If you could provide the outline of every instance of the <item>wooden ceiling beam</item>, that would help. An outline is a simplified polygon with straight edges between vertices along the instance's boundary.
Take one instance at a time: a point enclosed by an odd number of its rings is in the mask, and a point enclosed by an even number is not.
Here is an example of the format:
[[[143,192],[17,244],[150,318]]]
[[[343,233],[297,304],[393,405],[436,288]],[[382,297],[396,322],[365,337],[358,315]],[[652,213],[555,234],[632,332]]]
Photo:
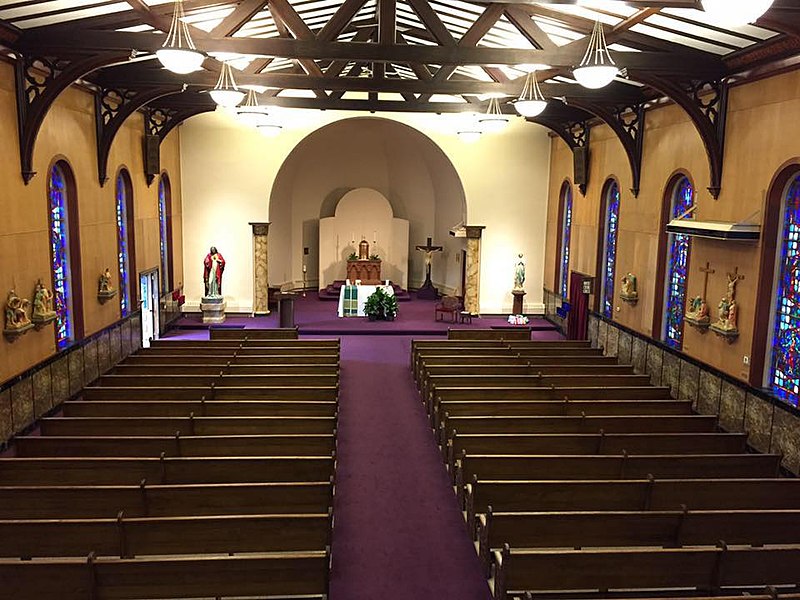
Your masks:
[[[541,28],[535,22],[528,13],[518,7],[510,7],[505,9],[505,14],[508,19],[515,27],[530,43],[539,48],[545,50],[553,50],[558,47]]]
[[[321,41],[334,41],[350,23],[355,16],[364,5],[367,0],[345,0],[336,12],[317,34],[317,39]]]
[[[408,0],[409,4],[433,37],[433,39],[443,46],[456,46],[456,41],[450,32],[441,20],[439,16],[427,0]]]
[[[393,46],[396,42],[396,0],[378,0],[377,14],[378,16],[378,43],[387,46]]]
[[[238,31],[267,5],[267,0],[243,0],[240,4],[215,27],[210,33],[210,37],[228,37],[233,35]]]

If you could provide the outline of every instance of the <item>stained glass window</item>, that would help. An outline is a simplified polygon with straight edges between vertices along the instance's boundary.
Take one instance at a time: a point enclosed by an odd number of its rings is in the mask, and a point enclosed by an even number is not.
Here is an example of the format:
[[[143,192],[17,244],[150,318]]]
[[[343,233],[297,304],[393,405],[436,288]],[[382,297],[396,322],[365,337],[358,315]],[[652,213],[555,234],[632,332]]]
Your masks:
[[[68,218],[67,186],[64,172],[57,163],[51,170],[48,185],[50,212],[50,238],[54,294],[54,309],[57,315],[55,323],[57,349],[61,349],[67,346],[73,338],[73,328],[71,312],[71,283]]]
[[[682,346],[684,312],[685,310],[688,266],[690,249],[691,245],[689,236],[680,234],[670,234],[668,241],[668,263],[665,300],[665,321],[664,340],[670,346],[680,350]],[[693,205],[694,200],[692,184],[686,177],[682,177],[675,185],[672,199],[671,218],[677,218],[683,216]]]
[[[602,311],[603,315],[610,318],[612,314],[614,298],[614,288],[616,253],[619,222],[620,197],[619,188],[616,181],[612,181],[608,187],[606,202],[606,213],[605,217],[604,242],[605,246],[604,259]]]
[[[127,316],[130,311],[130,291],[128,221],[128,187],[121,171],[117,178],[116,187],[116,213],[118,248],[119,282],[119,289],[121,316]]]
[[[559,280],[561,297],[566,298],[568,293],[569,261],[570,255],[570,239],[572,220],[572,191],[570,186],[565,185],[562,194],[563,212],[561,258],[559,266],[560,270]]]
[[[168,280],[169,276],[168,272],[169,266],[169,246],[167,220],[168,213],[167,208],[167,204],[169,200],[167,189],[168,184],[164,181],[166,177],[162,176],[159,181],[158,196],[158,209],[160,229],[160,245],[161,267],[161,286],[163,290],[169,290],[170,288]]]
[[[796,407],[800,393],[800,175],[790,183],[786,195],[782,234],[779,249],[777,277],[777,302],[774,323],[771,367],[769,373],[769,384],[776,395]]]

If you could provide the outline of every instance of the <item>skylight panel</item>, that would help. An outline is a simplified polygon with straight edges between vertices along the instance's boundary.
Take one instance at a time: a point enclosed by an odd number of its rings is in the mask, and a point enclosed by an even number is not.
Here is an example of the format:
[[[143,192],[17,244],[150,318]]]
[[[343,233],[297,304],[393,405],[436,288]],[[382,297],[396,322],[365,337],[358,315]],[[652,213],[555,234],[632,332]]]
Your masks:
[[[126,2],[120,2],[104,5],[100,5],[97,0],[59,0],[45,3],[37,3],[35,9],[28,5],[19,7],[4,9],[0,8],[0,19],[6,20],[21,28],[29,28],[55,24],[75,20],[105,15],[130,10],[130,5]],[[67,12],[57,13],[62,10]],[[58,14],[50,14],[54,11]]]
[[[638,24],[631,28],[631,31],[652,37],[672,42],[700,50],[713,53],[719,55],[724,55],[731,52],[731,49],[709,42],[690,38],[671,31],[666,31],[653,28],[643,23]]]
[[[692,9],[686,9],[664,8],[659,13],[687,19],[703,24],[711,26],[718,27],[718,24],[704,11]],[[752,25],[746,25],[737,27],[728,27],[727,29],[734,34],[739,33],[748,36],[764,40],[774,37],[777,33],[768,29],[763,28]]]
[[[722,45],[732,45],[739,48],[746,47],[754,42],[731,33],[726,33],[707,27],[702,26],[661,15],[653,15],[644,21],[645,24],[662,27],[678,32],[680,34],[685,34],[689,37],[697,37],[707,39],[713,42],[718,42]]]

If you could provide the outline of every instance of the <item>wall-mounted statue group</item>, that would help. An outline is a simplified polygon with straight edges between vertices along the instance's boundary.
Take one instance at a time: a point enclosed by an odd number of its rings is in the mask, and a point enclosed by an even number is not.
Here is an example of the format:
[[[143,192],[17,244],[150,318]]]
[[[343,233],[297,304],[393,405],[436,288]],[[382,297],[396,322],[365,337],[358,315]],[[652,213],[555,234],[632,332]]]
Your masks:
[[[13,341],[34,327],[38,329],[52,322],[56,317],[56,313],[53,308],[53,293],[45,287],[40,278],[36,284],[34,291],[34,303],[29,317],[28,310],[31,306],[29,299],[21,298],[14,290],[10,290],[7,297],[5,308],[5,322],[3,334],[9,341]]]

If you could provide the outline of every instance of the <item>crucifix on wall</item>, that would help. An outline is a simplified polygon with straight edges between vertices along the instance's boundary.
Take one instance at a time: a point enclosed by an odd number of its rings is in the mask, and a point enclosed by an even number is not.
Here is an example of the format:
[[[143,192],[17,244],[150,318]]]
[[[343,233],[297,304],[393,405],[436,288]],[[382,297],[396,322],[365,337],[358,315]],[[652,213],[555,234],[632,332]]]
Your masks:
[[[423,299],[436,299],[438,296],[438,290],[433,286],[431,278],[431,271],[432,257],[434,252],[439,252],[443,251],[443,246],[434,246],[432,243],[432,238],[428,236],[426,245],[416,245],[416,250],[425,252],[426,277],[423,286],[417,291],[417,297]]]

